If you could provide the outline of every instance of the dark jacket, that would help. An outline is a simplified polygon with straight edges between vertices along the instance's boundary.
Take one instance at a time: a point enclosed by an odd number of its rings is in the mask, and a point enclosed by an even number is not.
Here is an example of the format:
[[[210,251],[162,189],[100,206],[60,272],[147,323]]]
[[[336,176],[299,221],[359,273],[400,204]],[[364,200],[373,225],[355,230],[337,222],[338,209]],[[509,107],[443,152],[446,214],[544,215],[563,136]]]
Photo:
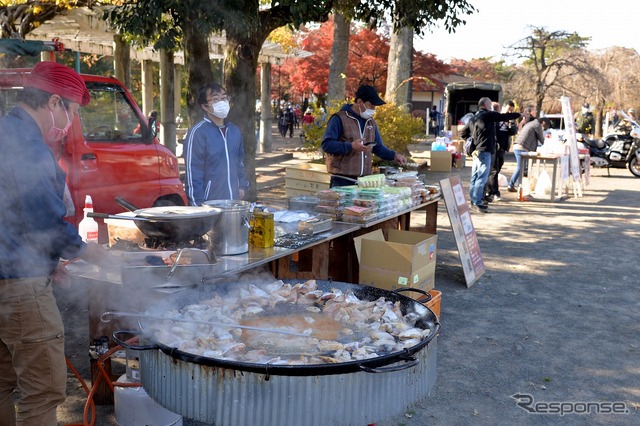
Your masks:
[[[41,131],[34,119],[22,108],[16,107],[0,121],[0,279],[11,279],[49,276],[59,263],[60,258],[72,259],[81,255],[86,248],[74,226],[62,218],[67,214],[63,198],[66,177],[50,148],[45,144]]]
[[[501,113],[494,111],[489,111],[485,109],[481,109],[474,117],[467,122],[461,133],[461,138],[466,139],[472,136],[475,146],[475,151],[481,152],[485,151],[493,154],[496,149],[496,124],[499,122],[512,120],[520,117],[520,113]]]
[[[511,137],[517,133],[517,126],[514,122],[508,121],[504,121],[498,123],[496,127],[496,134],[497,148],[498,150],[508,152],[510,148],[510,141]]]
[[[519,133],[514,143],[514,150],[517,149],[532,152],[537,150],[538,143],[543,144],[544,142],[544,132],[541,124],[536,118],[526,124]]]
[[[352,152],[351,141],[361,139],[375,142],[372,153],[383,159],[390,161],[395,160],[395,151],[384,146],[376,122],[372,119],[365,120],[352,109],[352,105],[347,104],[337,113],[330,117],[322,141],[322,148],[326,155],[327,171],[332,174],[352,177],[363,176],[371,174],[372,164],[372,156],[363,152]]]

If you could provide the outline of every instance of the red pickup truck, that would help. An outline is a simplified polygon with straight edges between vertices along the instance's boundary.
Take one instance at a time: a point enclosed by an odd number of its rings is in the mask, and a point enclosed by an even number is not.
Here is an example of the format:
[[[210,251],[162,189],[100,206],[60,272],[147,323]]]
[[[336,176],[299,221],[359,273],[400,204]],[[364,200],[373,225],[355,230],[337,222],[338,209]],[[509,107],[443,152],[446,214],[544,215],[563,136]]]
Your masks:
[[[156,126],[145,117],[127,89],[115,78],[81,74],[91,95],[91,102],[81,109],[79,116],[75,118],[67,137],[60,144],[51,147],[58,159],[60,166],[67,172],[67,181],[75,207],[75,216],[67,218],[77,226],[82,219],[85,196],[91,195],[96,212],[115,214],[125,210],[114,201],[117,195],[140,208],[162,205],[185,205],[187,201],[183,185],[179,177],[178,160],[172,152],[158,142],[155,132]],[[24,77],[29,73],[29,69],[2,69],[0,73],[0,115],[4,116],[16,103],[18,91],[22,88]],[[99,233],[106,236],[106,228]]]

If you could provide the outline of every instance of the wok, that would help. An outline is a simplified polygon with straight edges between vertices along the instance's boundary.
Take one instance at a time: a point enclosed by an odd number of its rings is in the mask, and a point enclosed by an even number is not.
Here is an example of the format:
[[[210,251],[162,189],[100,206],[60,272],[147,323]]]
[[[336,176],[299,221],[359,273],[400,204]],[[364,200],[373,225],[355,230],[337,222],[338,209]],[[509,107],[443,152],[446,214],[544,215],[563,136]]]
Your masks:
[[[206,206],[199,207],[195,206],[161,206],[134,210],[135,216],[120,216],[101,213],[87,213],[88,217],[128,220],[133,220],[140,231],[147,237],[156,239],[160,242],[181,242],[193,240],[206,234],[214,225],[222,209]]]
[[[387,353],[368,359],[330,364],[286,365],[264,364],[195,355],[161,343],[149,331],[152,324],[143,320],[139,323],[143,345],[132,347],[124,342],[123,335],[138,334],[134,331],[125,330],[115,331],[113,335],[115,341],[125,347],[138,350],[158,349],[166,356],[178,360],[208,366],[265,374],[290,376],[327,375],[348,373],[361,371],[374,372],[382,372],[399,370],[409,368],[415,365],[417,361],[412,355],[424,349],[437,334],[440,328],[440,324],[436,315],[422,304],[406,296],[386,290],[363,285],[317,280],[318,289],[329,291],[335,288],[345,292],[352,291],[360,300],[376,300],[381,297],[394,302],[399,301],[402,313],[413,312],[420,315],[415,327],[431,330],[430,334],[414,346],[399,351]],[[197,303],[219,292],[224,295],[227,286],[237,285],[236,282],[203,287],[201,291],[178,295],[171,299],[166,299],[175,307],[181,307],[188,304]],[[295,284],[301,280],[282,280]],[[389,366],[402,361],[406,361],[398,366]]]

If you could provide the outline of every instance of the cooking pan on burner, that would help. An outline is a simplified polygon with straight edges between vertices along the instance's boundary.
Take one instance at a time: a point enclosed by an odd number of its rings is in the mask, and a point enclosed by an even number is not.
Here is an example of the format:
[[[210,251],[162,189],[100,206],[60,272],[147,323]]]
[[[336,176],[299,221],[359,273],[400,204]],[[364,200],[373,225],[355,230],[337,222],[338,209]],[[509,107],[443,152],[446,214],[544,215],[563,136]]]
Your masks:
[[[156,239],[163,243],[172,243],[190,241],[203,236],[213,227],[223,209],[207,206],[161,206],[148,208],[131,210],[136,216],[120,216],[101,213],[88,213],[88,217],[127,220],[133,220],[140,231],[147,237]]]

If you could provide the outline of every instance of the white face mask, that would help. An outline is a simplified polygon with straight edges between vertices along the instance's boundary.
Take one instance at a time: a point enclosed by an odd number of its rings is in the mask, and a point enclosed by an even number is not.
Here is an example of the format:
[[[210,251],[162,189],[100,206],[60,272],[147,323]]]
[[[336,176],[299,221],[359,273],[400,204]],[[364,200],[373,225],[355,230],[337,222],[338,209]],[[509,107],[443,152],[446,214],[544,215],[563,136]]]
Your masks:
[[[221,101],[220,101],[210,104],[210,108],[212,113],[214,116],[222,119],[226,118],[229,112],[230,108],[229,102],[225,100]]]
[[[368,109],[363,103],[362,106],[364,106],[365,109],[360,114],[362,118],[366,120],[371,118],[374,116],[375,112],[375,110],[373,109]]]

